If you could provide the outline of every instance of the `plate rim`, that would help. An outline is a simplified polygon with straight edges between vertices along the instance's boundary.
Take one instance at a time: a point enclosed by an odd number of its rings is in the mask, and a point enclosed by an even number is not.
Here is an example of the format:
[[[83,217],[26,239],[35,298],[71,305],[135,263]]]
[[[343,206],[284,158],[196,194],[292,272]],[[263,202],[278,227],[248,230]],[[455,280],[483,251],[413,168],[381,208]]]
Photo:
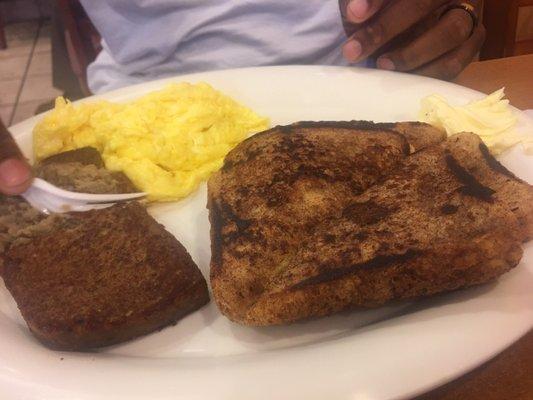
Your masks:
[[[182,75],[177,75],[172,77],[136,84],[79,100],[72,103],[77,104],[88,101],[104,99],[110,99],[119,96],[126,91],[140,91],[136,96],[140,96],[148,91],[154,89],[145,89],[155,86],[161,87],[170,82],[183,81],[199,79],[209,79],[202,77],[214,74],[227,74],[238,73],[244,70],[249,72],[261,74],[264,70],[272,71],[287,70],[300,71],[304,69],[307,71],[318,72],[325,71],[328,73],[343,72],[348,71],[353,72],[362,71],[369,72],[365,69],[348,67],[314,66],[292,65],[288,66],[253,67],[243,68],[211,71]],[[496,352],[489,355],[483,360],[474,365],[470,365],[462,370],[458,370],[453,374],[447,377],[442,381],[409,393],[403,396],[414,396],[432,389],[458,377],[462,375],[494,357],[511,344],[527,333],[533,325],[532,324],[512,340],[513,341],[500,346]],[[440,81],[432,78],[424,77],[414,77],[411,75],[385,71],[372,71],[372,73],[389,76],[400,76],[409,77],[418,80],[437,82],[439,86],[443,84],[455,86],[464,92],[468,91],[471,95],[476,97],[485,96],[485,94],[475,90],[453,83]],[[46,113],[42,113],[31,118],[21,122],[11,127],[15,137],[18,138],[24,134],[30,125],[34,125]],[[524,117],[528,118],[521,110],[512,107]],[[1,383],[6,377],[0,373],[0,381]],[[287,350],[282,350],[279,352],[284,352]],[[324,347],[321,343],[320,347]]]

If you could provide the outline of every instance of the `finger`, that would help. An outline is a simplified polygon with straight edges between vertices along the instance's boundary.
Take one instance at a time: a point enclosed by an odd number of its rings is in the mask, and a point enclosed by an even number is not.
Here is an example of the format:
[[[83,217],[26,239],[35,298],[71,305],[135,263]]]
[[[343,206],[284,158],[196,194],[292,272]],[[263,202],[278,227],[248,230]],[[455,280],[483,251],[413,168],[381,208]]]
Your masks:
[[[346,6],[345,15],[348,22],[359,24],[367,20],[371,17],[379,10],[380,10],[385,0],[348,0]]]
[[[485,28],[480,24],[474,31],[471,37],[462,45],[458,48],[446,54],[426,65],[413,71],[418,74],[446,80],[452,80],[470,63],[480,50],[485,38]]]
[[[10,133],[1,120],[0,121],[0,162],[4,159],[13,157],[22,158],[22,155],[17,144],[16,143]]]
[[[31,183],[31,168],[25,160],[18,147],[8,130],[0,119],[0,192],[11,195],[15,194],[19,194],[25,191]]]
[[[343,53],[345,58],[352,63],[366,58],[392,39],[413,26],[418,22],[449,0],[399,0],[384,8],[381,12],[362,27],[356,31],[343,47]]]
[[[23,193],[31,185],[31,170],[27,163],[17,158],[8,158],[0,163],[0,192],[9,195],[15,195]]]
[[[437,24],[406,46],[380,56],[377,61],[378,68],[401,71],[409,71],[421,66],[458,47],[468,39],[472,31],[473,23],[471,16],[465,11],[460,9],[453,9],[446,13]]]

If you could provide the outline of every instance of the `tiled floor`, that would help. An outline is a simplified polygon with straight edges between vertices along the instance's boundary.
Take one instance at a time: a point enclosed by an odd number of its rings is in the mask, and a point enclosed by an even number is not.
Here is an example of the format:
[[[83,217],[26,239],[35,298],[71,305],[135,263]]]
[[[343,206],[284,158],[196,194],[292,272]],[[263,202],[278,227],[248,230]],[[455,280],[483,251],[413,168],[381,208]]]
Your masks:
[[[62,93],[52,85],[52,73],[50,27],[49,22],[30,21],[7,25],[5,29],[8,45],[7,49],[0,51],[0,117],[9,126],[32,116],[40,105],[49,102]]]

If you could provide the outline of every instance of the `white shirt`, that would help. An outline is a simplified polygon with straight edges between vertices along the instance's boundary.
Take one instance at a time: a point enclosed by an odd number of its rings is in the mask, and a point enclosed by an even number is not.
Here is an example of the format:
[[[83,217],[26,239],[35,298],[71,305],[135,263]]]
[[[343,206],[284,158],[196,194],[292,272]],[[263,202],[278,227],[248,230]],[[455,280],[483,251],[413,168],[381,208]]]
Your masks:
[[[132,84],[180,74],[213,70],[251,66],[299,64],[346,65],[341,48],[346,39],[342,23],[338,0],[81,0],[87,13],[102,36],[103,50],[88,68],[88,80],[90,88],[95,94]]]

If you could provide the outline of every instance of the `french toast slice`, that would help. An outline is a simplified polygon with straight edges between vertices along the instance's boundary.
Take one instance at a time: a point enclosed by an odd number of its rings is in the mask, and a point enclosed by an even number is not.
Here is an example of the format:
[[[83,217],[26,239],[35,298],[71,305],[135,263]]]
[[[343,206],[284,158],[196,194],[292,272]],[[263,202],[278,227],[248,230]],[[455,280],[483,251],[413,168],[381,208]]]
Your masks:
[[[209,180],[208,206],[210,211],[212,247],[211,280],[214,298],[222,313],[235,322],[255,326],[287,323],[308,318],[328,315],[348,308],[376,306],[395,299],[414,298],[482,283],[493,279],[515,266],[522,256],[521,242],[531,236],[533,193],[530,186],[516,178],[492,157],[475,134],[459,134],[444,141],[438,133],[430,140],[404,125],[403,144],[395,140],[394,126],[378,124],[345,131],[331,124],[325,128],[320,124],[278,128],[253,137],[230,153],[224,167]],[[409,156],[405,143],[417,152]],[[510,193],[521,193],[517,198]]]

